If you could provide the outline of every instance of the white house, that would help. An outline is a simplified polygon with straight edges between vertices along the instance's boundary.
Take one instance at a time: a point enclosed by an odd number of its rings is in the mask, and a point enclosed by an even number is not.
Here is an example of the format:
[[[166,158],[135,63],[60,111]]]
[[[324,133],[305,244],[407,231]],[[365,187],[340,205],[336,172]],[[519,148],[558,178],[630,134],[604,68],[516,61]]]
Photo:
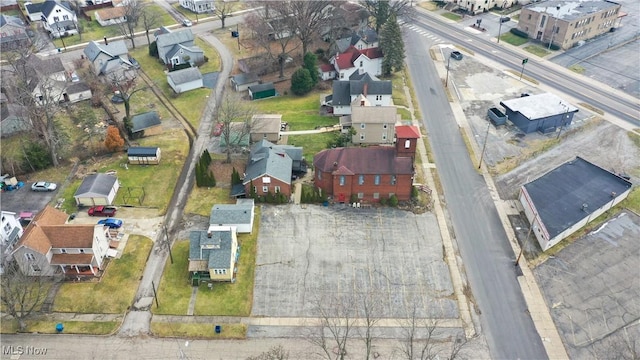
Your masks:
[[[383,56],[382,51],[378,48],[371,48],[359,50],[352,46],[347,51],[336,55],[330,59],[330,63],[334,66],[337,78],[343,80],[349,79],[350,76],[356,72],[360,74],[367,73],[371,75],[378,76],[382,74],[382,64]]]
[[[361,95],[365,97],[370,106],[392,106],[392,85],[390,80],[380,80],[374,76],[371,76],[367,73],[361,75],[354,73],[348,81],[333,80],[333,94],[329,96],[330,100],[325,100],[324,105],[332,106],[334,116],[347,115],[351,115],[352,106],[353,102]]]
[[[179,0],[180,6],[193,12],[198,14],[211,12],[215,10],[214,0]]]
[[[108,75],[120,72],[122,72],[135,67],[129,58],[127,45],[124,40],[118,40],[107,44],[103,44],[95,41],[91,41],[84,50],[84,56],[91,62],[95,75]]]
[[[181,93],[195,89],[202,88],[203,86],[203,78],[198,68],[188,68],[169,72],[167,75],[167,81],[170,87],[177,93]]]
[[[77,18],[74,12],[67,6],[54,0],[48,0],[44,2],[36,4],[32,3],[25,3],[25,8],[31,21],[42,21],[44,29],[49,32],[50,36],[54,38],[66,37],[77,33]]]
[[[4,266],[5,260],[11,253],[15,245],[23,234],[23,228],[16,213],[7,211],[1,211],[0,245],[0,274],[2,274]]]

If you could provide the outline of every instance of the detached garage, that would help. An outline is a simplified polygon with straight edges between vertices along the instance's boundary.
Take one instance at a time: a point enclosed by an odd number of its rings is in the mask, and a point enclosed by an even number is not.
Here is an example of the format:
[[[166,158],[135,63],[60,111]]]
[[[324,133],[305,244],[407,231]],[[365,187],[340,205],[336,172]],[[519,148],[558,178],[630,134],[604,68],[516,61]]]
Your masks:
[[[138,164],[142,165],[153,164],[159,164],[161,156],[161,152],[160,148],[156,147],[131,147],[127,150],[128,160],[129,164]]]
[[[119,188],[119,183],[116,176],[104,174],[96,174],[85,177],[82,183],[74,195],[74,197],[78,206],[112,205]]]
[[[276,91],[273,83],[268,83],[262,84],[250,86],[249,85],[248,90],[251,100],[256,100],[276,96]]]

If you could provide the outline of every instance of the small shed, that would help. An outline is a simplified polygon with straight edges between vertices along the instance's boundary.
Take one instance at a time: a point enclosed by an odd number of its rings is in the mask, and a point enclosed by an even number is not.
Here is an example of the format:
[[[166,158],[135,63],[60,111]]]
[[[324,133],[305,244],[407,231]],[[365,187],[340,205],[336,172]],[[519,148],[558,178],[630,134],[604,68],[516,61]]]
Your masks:
[[[265,139],[271,142],[276,143],[279,139],[282,122],[282,115],[278,114],[257,114],[252,116],[251,128],[250,129],[250,136],[251,142],[256,142]]]
[[[160,118],[159,114],[155,111],[152,111],[144,113],[135,115],[132,118],[132,127],[131,132],[134,138],[138,138],[146,136],[156,135],[162,133],[162,127]]]
[[[252,231],[254,220],[254,199],[237,199],[236,204],[217,204],[212,207],[210,215],[210,226],[208,231],[212,231],[219,226],[230,226],[236,229],[237,233],[252,233]]]
[[[74,103],[85,100],[88,100],[92,98],[92,92],[89,86],[84,82],[74,82],[66,88],[66,92],[69,102]]]
[[[115,199],[119,187],[119,183],[116,176],[100,173],[86,176],[78,189],[74,195],[74,197],[78,206],[112,205]]]
[[[203,81],[203,77],[201,73],[198,68],[187,68],[170,72],[167,75],[167,81],[170,87],[177,93],[181,93],[192,90],[204,87]]]
[[[506,110],[506,117],[524,133],[530,133],[538,131],[542,133],[549,133],[570,125],[574,115],[579,109],[553,94],[548,93],[526,96],[499,102]]]
[[[276,96],[276,92],[273,82],[268,83],[253,85],[248,87],[249,95],[251,100],[255,100],[260,99]]]
[[[242,74],[235,75],[230,78],[230,83],[233,89],[238,92],[245,91],[247,90],[249,86],[254,86],[260,83],[259,77],[254,73],[240,73]]]
[[[142,165],[153,164],[159,164],[161,157],[161,152],[160,148],[156,147],[131,147],[127,150],[128,160],[128,164],[138,164]]]

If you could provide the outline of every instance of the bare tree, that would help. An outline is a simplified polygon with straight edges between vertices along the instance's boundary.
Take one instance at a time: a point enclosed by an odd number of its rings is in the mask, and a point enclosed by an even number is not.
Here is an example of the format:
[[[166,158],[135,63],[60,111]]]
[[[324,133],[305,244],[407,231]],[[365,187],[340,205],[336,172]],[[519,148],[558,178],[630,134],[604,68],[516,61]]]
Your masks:
[[[124,125],[127,129],[131,129],[131,106],[130,101],[132,96],[137,93],[146,89],[147,87],[143,83],[138,81],[137,71],[133,69],[129,69],[124,71],[112,73],[108,79],[111,85],[123,102],[125,109]],[[121,123],[117,122],[122,137],[127,141],[128,137],[126,132]]]
[[[358,293],[358,302],[360,306],[361,315],[363,322],[361,337],[365,344],[366,355],[365,359],[370,359],[372,355],[372,347],[374,338],[373,334],[373,330],[379,321],[382,311],[382,304],[381,300],[377,294],[381,293],[378,291],[369,291],[365,292]]]
[[[143,13],[145,7],[145,3],[141,0],[127,0],[124,6],[125,11],[124,15],[127,20],[117,25],[121,33],[125,38],[130,40],[133,48],[135,49],[135,31],[138,24]]]
[[[78,32],[79,40],[82,40],[82,34],[84,31],[84,27],[80,21],[82,13],[81,6],[81,4],[85,1],[79,0],[72,0],[71,5],[76,15],[76,19],[75,23],[77,32]]]
[[[158,27],[160,23],[160,14],[155,12],[150,11],[149,7],[145,6],[142,10],[140,19],[142,23],[144,29],[148,44],[149,45],[151,44],[150,39],[149,33],[151,29]]]
[[[227,162],[231,163],[231,154],[233,149],[241,144],[243,140],[248,138],[250,132],[252,116],[255,114],[255,109],[250,105],[241,99],[241,98],[236,92],[225,92],[223,99],[217,110],[217,121],[222,124],[221,138],[225,140],[226,146]]]
[[[308,48],[314,38],[320,32],[322,27],[329,23],[331,15],[332,3],[337,3],[327,0],[319,0],[315,1],[290,1],[290,6],[286,8],[291,11],[280,16],[290,16],[294,24],[295,34],[301,42],[302,46],[302,53],[305,54],[310,50]]]
[[[18,322],[18,327],[21,332],[26,330],[26,320],[38,310],[44,301],[47,295],[49,281],[45,278],[38,276],[29,277],[23,274],[20,270],[15,261],[11,261],[7,265],[5,272],[0,279],[0,286],[1,290],[0,297],[4,310]]]
[[[221,28],[224,29],[225,27],[225,22],[228,17],[230,17],[234,7],[234,3],[232,2],[221,0],[217,0],[215,3],[215,8],[214,12],[215,16],[219,18],[221,22]]]
[[[268,53],[272,60],[278,61],[280,74],[280,78],[284,78],[284,68],[290,57],[289,54],[299,46],[299,43],[294,42],[296,29],[296,23],[291,15],[291,3],[287,2],[277,2],[261,1],[256,5],[263,6],[264,10],[250,14],[245,19],[245,23],[252,33],[252,37],[257,46],[262,48]],[[275,47],[271,45],[275,43]]]
[[[285,360],[289,359],[289,352],[285,350],[282,345],[278,345],[271,348],[269,351],[261,353],[260,355],[253,357],[248,357],[247,360]]]
[[[372,18],[375,24],[375,30],[379,33],[383,25],[392,14],[395,14],[397,19],[411,19],[413,16],[413,9],[411,5],[411,0],[396,0],[392,1],[388,0],[361,0],[360,2],[366,9]]]
[[[308,337],[308,341],[319,347],[322,351],[320,355],[330,360],[344,360],[347,353],[347,345],[355,326],[357,310],[357,301],[351,294],[339,293],[328,291],[321,291],[322,295],[315,303],[315,310],[319,317],[319,322],[314,329],[312,334]]]

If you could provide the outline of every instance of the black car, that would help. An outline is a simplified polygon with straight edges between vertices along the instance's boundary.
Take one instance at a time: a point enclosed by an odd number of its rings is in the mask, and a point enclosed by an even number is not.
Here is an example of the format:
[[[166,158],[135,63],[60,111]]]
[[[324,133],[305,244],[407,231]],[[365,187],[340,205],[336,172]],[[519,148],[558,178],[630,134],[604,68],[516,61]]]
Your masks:
[[[463,56],[461,52],[457,51],[452,51],[450,56],[455,59],[458,60],[462,60]]]
[[[502,17],[500,19],[501,24],[502,23],[508,22],[510,21],[510,17],[506,16]]]

